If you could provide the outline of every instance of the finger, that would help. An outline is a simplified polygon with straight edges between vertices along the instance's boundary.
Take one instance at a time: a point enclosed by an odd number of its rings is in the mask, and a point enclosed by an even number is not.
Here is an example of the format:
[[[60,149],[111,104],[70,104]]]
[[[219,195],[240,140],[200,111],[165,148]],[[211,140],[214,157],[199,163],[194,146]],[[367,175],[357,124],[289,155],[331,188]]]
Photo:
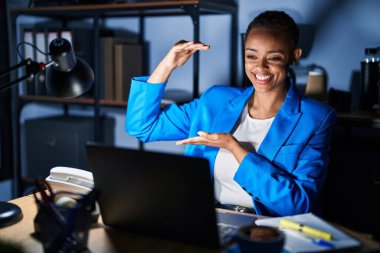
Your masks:
[[[202,131],[200,131],[199,130],[198,135],[202,136],[202,137],[212,141],[217,141],[218,139],[218,134],[210,134],[206,132]]]
[[[189,46],[190,45],[194,44],[194,42],[192,41],[187,41],[181,40],[184,42],[178,41],[180,42],[175,43],[174,47],[178,49],[183,49]]]
[[[188,59],[194,54],[198,51],[203,51],[208,49],[208,47],[194,47],[196,48],[191,47],[187,47],[185,48],[177,48],[175,52],[183,56],[188,57],[185,59]]]
[[[208,50],[210,47],[210,45],[200,44],[193,43],[195,44],[189,44],[185,47],[183,47],[183,49],[188,50]]]
[[[199,44],[201,45],[210,47],[210,45],[208,45],[202,42],[198,41],[194,41],[194,44],[200,45]]]
[[[183,44],[188,42],[190,41],[184,40],[183,39],[179,41],[174,44],[174,45],[178,45]]]
[[[202,140],[200,138],[202,137],[193,137],[191,138],[190,138],[182,140],[176,142],[176,145],[191,144],[193,144]]]
[[[182,140],[176,142],[176,145],[193,144],[200,144],[204,143],[205,139],[201,137],[194,137],[190,138]]]
[[[209,45],[208,45],[200,41],[188,41],[183,39],[181,40],[180,40],[173,45],[179,45],[183,44],[192,43],[198,45],[211,46]]]
[[[192,49],[188,47],[189,48],[183,49],[179,49],[178,48],[177,53],[182,53],[184,55],[188,55],[189,57],[194,54],[198,51],[204,51],[208,49],[209,48],[192,48]]]
[[[207,133],[203,131],[199,131],[196,133],[200,136],[204,137],[208,134]]]

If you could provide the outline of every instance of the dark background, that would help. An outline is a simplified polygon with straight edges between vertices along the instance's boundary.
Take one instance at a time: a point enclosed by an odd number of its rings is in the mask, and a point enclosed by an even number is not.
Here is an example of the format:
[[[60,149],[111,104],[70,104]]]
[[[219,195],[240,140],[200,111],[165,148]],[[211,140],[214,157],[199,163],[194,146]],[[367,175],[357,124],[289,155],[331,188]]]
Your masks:
[[[7,150],[12,150],[11,139],[11,124],[10,95],[11,91],[7,89],[7,91],[0,93],[0,136],[1,140],[0,153],[0,180],[2,179],[9,178],[11,175],[12,161],[11,156],[11,152],[4,152]],[[0,1],[0,66],[0,72],[8,68],[8,61],[9,57],[8,52],[8,41],[7,24],[5,8],[5,1]],[[8,81],[8,77],[4,77],[0,78],[0,84]]]

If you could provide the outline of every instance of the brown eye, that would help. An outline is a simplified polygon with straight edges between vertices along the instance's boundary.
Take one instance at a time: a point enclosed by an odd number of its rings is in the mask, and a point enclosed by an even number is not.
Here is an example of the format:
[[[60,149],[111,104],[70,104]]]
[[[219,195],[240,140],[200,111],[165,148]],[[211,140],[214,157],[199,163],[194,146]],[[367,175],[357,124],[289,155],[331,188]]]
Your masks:
[[[281,58],[279,57],[272,57],[268,59],[268,60],[272,62],[276,62],[281,61]]]
[[[253,55],[247,55],[246,58],[250,60],[254,60],[258,58],[257,57]]]

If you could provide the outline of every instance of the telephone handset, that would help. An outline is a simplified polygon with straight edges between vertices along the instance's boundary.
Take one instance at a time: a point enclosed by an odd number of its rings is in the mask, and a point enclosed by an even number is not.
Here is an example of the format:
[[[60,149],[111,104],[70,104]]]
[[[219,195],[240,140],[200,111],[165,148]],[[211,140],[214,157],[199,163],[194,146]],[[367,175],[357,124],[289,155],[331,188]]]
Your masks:
[[[81,193],[87,193],[91,191],[94,187],[93,175],[91,172],[83,170],[67,167],[55,167],[50,170],[50,175],[45,179],[52,187],[54,191],[58,190],[71,191]]]

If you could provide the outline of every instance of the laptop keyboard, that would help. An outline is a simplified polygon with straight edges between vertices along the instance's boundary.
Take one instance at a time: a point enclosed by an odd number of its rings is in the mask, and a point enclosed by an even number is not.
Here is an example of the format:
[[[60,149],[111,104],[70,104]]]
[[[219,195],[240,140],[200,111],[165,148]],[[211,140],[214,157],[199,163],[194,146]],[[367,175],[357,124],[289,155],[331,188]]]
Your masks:
[[[236,232],[239,227],[229,224],[222,223],[218,223],[217,225],[219,234],[220,242],[221,240],[222,245],[226,245],[230,243],[234,236]]]

